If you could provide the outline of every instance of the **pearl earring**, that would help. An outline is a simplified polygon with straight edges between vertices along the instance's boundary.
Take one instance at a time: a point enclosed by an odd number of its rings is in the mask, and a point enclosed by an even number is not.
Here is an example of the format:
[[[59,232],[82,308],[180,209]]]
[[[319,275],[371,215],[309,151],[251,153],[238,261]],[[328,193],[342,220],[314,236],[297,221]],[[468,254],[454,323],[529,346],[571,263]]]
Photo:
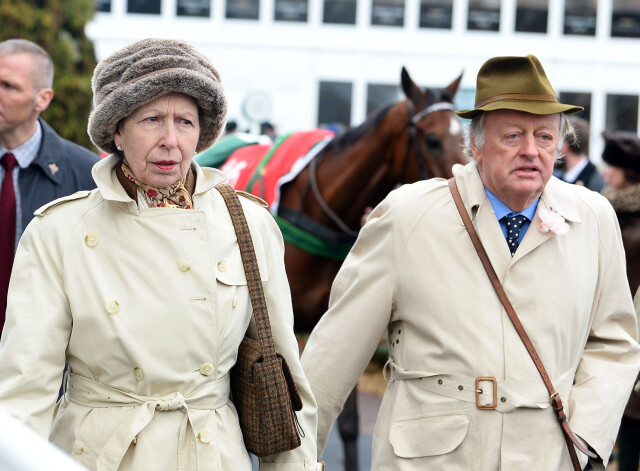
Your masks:
[[[118,151],[122,151],[123,149],[124,148],[120,145],[117,145],[116,147]]]

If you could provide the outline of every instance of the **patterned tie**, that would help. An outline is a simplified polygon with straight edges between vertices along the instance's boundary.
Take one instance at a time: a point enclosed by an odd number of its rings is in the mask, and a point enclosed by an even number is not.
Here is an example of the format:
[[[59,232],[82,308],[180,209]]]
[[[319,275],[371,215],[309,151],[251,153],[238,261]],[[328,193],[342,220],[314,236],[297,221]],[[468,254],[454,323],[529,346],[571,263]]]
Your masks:
[[[515,215],[513,216],[504,216],[502,219],[506,222],[507,232],[506,238],[512,257],[517,250],[519,243],[519,236],[523,223],[529,219],[522,215]]]
[[[0,192],[0,332],[4,323],[7,300],[7,294],[10,276],[14,257],[16,229],[16,203],[12,173],[17,162],[15,156],[11,153],[5,153],[0,160],[0,164],[4,167],[5,171]]]

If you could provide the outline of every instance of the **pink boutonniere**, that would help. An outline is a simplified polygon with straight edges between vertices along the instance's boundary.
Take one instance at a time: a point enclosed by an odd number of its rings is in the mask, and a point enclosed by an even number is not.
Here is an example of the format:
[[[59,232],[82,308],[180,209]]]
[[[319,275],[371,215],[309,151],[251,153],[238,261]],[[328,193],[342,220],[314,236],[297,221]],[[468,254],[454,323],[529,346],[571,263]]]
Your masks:
[[[550,209],[541,206],[538,211],[539,216],[542,221],[540,225],[540,232],[546,233],[550,231],[556,234],[561,235],[566,234],[569,230],[569,225],[566,223],[564,218],[558,213]]]

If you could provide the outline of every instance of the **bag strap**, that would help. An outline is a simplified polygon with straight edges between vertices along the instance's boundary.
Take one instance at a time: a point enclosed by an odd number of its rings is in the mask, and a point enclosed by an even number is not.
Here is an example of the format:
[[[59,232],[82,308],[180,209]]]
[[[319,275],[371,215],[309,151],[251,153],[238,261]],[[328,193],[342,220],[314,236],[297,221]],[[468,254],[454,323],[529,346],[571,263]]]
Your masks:
[[[550,401],[563,432],[573,466],[576,471],[581,471],[581,467],[573,444],[583,453],[592,458],[597,458],[596,454],[585,448],[571,430],[563,409],[562,401],[555,389],[529,337],[519,319],[502,286],[467,212],[461,198],[454,178],[450,178],[448,182],[454,201],[480,259],[501,302],[534,363],[550,395]]]
[[[264,358],[272,358],[276,356],[276,351],[269,320],[267,307],[254,248],[248,225],[239,199],[234,189],[229,184],[221,183],[214,187],[222,194],[230,214],[240,249],[241,256],[247,281],[252,308],[257,328],[261,351]]]

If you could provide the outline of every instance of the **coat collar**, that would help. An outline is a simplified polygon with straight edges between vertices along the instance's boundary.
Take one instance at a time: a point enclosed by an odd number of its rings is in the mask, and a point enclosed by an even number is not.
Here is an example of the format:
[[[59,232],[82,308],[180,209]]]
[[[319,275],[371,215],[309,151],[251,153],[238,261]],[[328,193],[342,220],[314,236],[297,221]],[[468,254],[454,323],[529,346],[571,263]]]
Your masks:
[[[120,164],[121,160],[118,156],[111,154],[101,160],[92,167],[92,175],[96,183],[98,189],[104,199],[107,200],[128,203],[134,203],[118,180],[115,171],[116,166]],[[218,169],[200,167],[194,160],[191,164],[196,173],[196,184],[194,194],[194,203],[195,209],[198,209],[198,202],[201,201],[202,196],[216,185],[226,180],[227,176]]]

